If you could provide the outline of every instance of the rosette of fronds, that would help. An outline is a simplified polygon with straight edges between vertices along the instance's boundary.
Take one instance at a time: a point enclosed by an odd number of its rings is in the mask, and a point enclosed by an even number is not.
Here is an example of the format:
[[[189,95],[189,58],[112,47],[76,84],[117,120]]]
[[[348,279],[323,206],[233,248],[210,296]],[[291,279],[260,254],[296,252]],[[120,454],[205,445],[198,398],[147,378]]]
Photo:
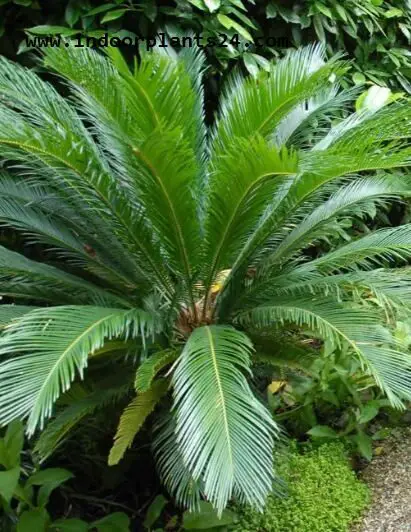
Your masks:
[[[206,128],[201,77],[205,63],[201,51],[187,48],[177,55],[153,50],[129,66],[116,49],[100,52],[68,46],[44,51],[43,67],[56,74],[57,88],[34,72],[0,58],[0,155],[5,164],[0,179],[0,221],[43,249],[41,262],[0,247],[0,293],[19,304],[0,306],[0,423],[26,418],[28,435],[41,431],[36,450],[47,457],[83,418],[110,403],[130,400],[120,420],[109,462],[117,463],[149,416],[160,416],[154,424],[153,448],[161,478],[179,503],[194,507],[203,496],[221,512],[232,497],[261,508],[273,484],[272,451],[279,431],[267,409],[253,394],[249,385],[253,357],[264,349],[265,357],[284,350],[283,330],[346,345],[397,408],[411,398],[410,357],[390,332],[390,326],[410,302],[411,275],[406,265],[411,253],[411,224],[367,233],[348,229],[355,222],[367,221],[392,202],[410,195],[411,180],[402,170],[411,163],[411,108],[408,101],[397,101],[375,111],[366,110],[347,116],[354,94],[337,85],[347,66],[337,57],[325,63],[322,47],[313,46],[293,52],[254,79],[232,76],[225,88],[214,124]]]

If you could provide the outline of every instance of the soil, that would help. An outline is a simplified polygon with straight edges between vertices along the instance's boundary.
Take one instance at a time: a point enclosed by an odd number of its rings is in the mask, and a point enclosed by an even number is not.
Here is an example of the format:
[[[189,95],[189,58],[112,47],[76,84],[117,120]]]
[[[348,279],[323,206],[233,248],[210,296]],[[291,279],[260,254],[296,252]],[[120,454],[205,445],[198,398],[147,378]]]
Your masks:
[[[352,532],[411,532],[411,427],[407,428],[394,429],[391,435],[385,440],[379,442],[375,449],[375,455],[371,463],[360,473],[360,477],[368,484],[372,492],[372,501],[361,522],[353,527]]]

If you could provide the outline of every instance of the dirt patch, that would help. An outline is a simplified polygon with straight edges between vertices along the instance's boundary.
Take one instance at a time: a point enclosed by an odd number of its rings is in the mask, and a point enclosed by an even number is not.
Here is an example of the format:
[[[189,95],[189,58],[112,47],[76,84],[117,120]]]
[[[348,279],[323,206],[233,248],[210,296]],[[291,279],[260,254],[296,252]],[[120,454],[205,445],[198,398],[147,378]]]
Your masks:
[[[390,437],[379,444],[376,450],[381,454],[374,457],[369,466],[364,469],[360,476],[370,487],[372,491],[372,502],[362,521],[353,527],[352,532],[411,532],[411,428],[395,429]]]

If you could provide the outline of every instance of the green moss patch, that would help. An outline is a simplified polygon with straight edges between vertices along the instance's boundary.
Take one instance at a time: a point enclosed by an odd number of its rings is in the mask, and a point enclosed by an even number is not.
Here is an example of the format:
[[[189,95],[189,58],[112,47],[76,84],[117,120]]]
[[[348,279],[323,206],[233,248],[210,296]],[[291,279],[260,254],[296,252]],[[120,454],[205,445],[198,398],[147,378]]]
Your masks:
[[[287,462],[280,465],[280,474],[288,484],[288,494],[284,499],[271,495],[263,514],[249,508],[239,508],[240,521],[234,530],[244,532],[345,532],[349,530],[350,524],[360,517],[369,500],[369,488],[359,480],[350,466],[343,446],[338,443],[327,444],[303,454],[292,452]]]

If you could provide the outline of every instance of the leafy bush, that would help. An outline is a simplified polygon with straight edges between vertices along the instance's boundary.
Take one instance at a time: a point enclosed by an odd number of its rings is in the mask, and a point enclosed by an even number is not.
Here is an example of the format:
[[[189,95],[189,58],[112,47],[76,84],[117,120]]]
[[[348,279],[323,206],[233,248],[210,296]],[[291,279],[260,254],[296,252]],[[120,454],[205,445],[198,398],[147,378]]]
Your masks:
[[[265,15],[272,25],[271,32],[284,31],[284,24],[292,36],[294,46],[299,46],[308,40],[317,39],[327,44],[329,51],[346,51],[350,57],[354,59],[354,69],[351,74],[353,83],[360,83],[366,80],[382,85],[386,85],[411,91],[411,54],[409,49],[411,36],[410,30],[411,10],[408,0],[351,0],[347,1],[317,0],[286,2],[282,0],[271,0],[267,3]],[[264,33],[270,31],[263,21]]]
[[[411,225],[348,235],[345,229],[355,220],[371,219],[382,204],[411,195],[410,180],[398,170],[411,164],[411,110],[408,102],[396,101],[381,107],[371,107],[340,121],[335,119],[354,96],[352,91],[340,91],[339,81],[347,65],[335,58],[326,63],[322,46],[312,46],[293,52],[256,78],[235,76],[228,82],[214,126],[209,131],[204,123],[202,77],[206,62],[200,49],[185,49],[178,55],[145,52],[131,69],[117,49],[108,49],[106,54],[71,46],[45,49],[44,66],[64,79],[72,97],[67,99],[36,73],[0,58],[0,154],[9,173],[0,174],[0,222],[45,247],[44,263],[0,247],[0,293],[23,304],[0,306],[0,322],[5,329],[0,338],[0,423],[27,418],[27,433],[42,431],[59,398],[57,415],[40,437],[36,451],[47,457],[81,419],[119,398],[130,400],[120,419],[108,463],[117,465],[148,417],[156,410],[153,446],[161,478],[179,503],[192,506],[203,496],[221,512],[232,496],[261,507],[273,483],[272,454],[278,428],[268,410],[253,394],[248,381],[255,351],[269,355],[287,344],[287,334],[345,346],[398,409],[411,397],[410,357],[389,329],[398,313],[411,304],[410,269],[398,267],[411,258]],[[73,382],[82,380],[87,368],[90,379],[68,403],[66,395]]]
[[[15,421],[9,425],[0,441],[0,529],[9,532],[15,531],[20,532],[56,532],[66,530],[74,530],[78,532],[86,532],[90,530],[101,532],[114,529],[120,532],[126,532],[130,530],[128,516],[121,512],[116,512],[96,521],[89,523],[77,518],[64,518],[53,520],[47,508],[51,493],[73,477],[70,471],[60,468],[38,468],[25,457],[23,461],[24,428],[21,422]]]
[[[343,445],[339,443],[329,443],[303,454],[292,453],[288,461],[279,466],[280,472],[287,484],[289,492],[284,499],[271,494],[263,513],[242,507],[238,508],[239,522],[232,531],[245,532],[347,532],[351,523],[359,517],[366,506],[369,499],[369,492],[367,486],[358,479],[349,464]]]
[[[322,0],[295,1],[273,0],[243,2],[239,0],[180,0],[165,2],[153,0],[137,0],[127,3],[120,2],[64,0],[43,5],[34,0],[3,0],[0,4],[0,37],[4,32],[3,45],[9,53],[16,49],[23,36],[22,31],[30,27],[40,34],[59,32],[68,36],[75,30],[97,35],[101,31],[119,32],[123,35],[153,35],[160,29],[168,29],[173,36],[182,31],[192,30],[215,38],[221,33],[236,34],[250,46],[218,48],[208,49],[209,57],[216,68],[223,72],[237,61],[253,74],[260,68],[267,68],[266,58],[270,59],[284,49],[284,44],[279,45],[278,41],[295,47],[317,40],[327,43],[328,52],[345,51],[354,60],[350,83],[360,83],[366,80],[410,92],[411,62],[410,41],[411,10],[408,0],[352,0],[348,1]],[[261,36],[265,38],[265,46],[256,46]],[[14,44],[7,42],[14,35]],[[269,38],[275,39],[270,43]]]
[[[305,433],[323,443],[328,440],[342,439],[346,444],[351,444],[360,454],[368,460],[372,459],[372,438],[367,427],[379,413],[381,409],[389,407],[389,402],[383,395],[372,377],[363,373],[359,360],[354,357],[348,345],[336,350],[328,341],[321,348],[288,352],[286,357],[279,353],[274,357],[264,358],[271,364],[279,364],[272,375],[273,380],[267,388],[269,403],[276,420],[285,425],[288,432],[297,438],[304,438]]]

